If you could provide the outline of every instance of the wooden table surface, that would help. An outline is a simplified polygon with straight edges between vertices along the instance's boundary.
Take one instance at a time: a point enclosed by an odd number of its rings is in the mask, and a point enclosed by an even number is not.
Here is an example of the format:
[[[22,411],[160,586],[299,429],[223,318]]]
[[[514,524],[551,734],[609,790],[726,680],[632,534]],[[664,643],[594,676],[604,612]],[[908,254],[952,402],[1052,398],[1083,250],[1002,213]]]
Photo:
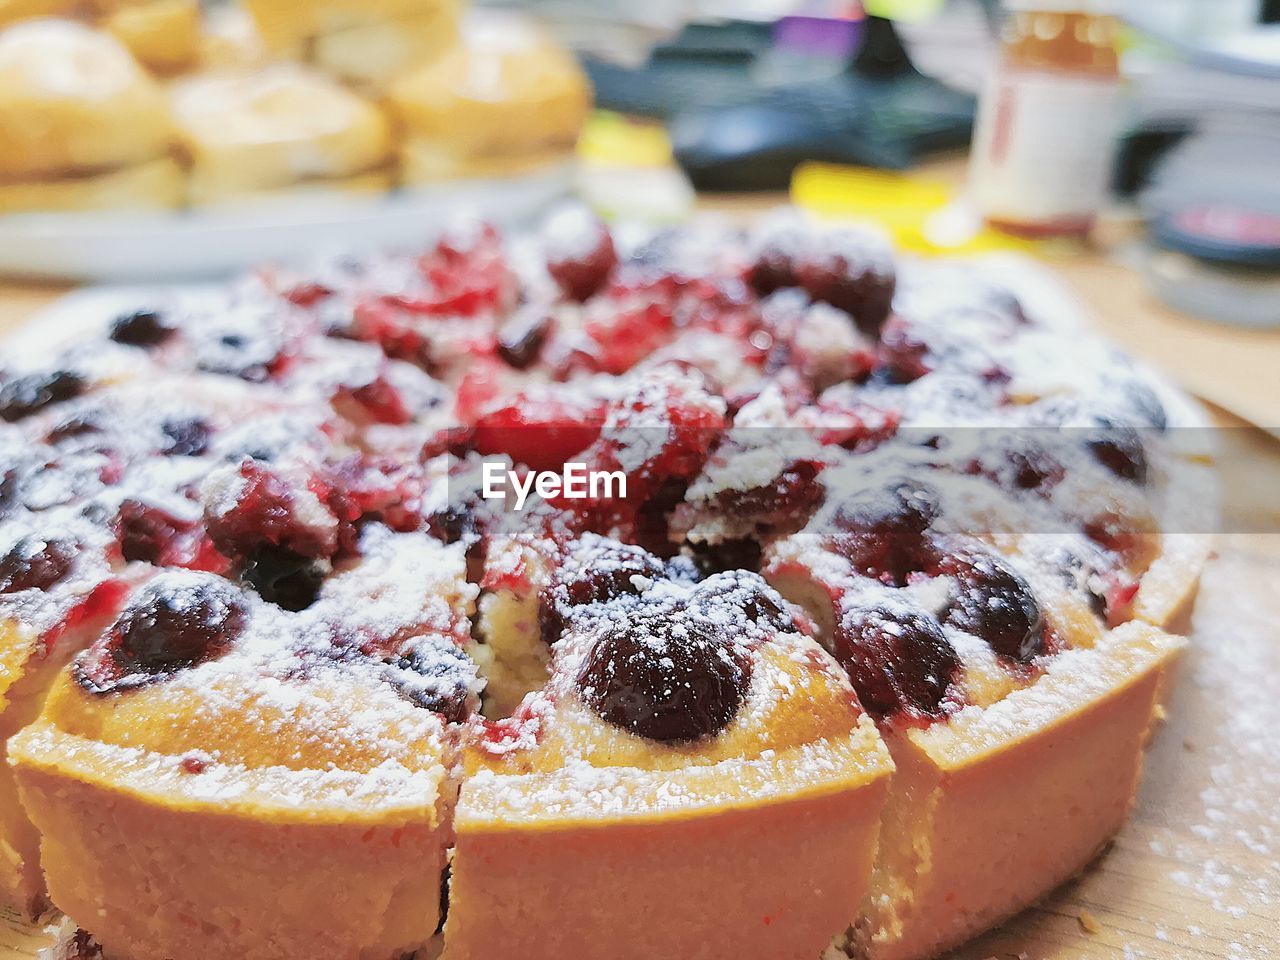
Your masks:
[[[1206,573],[1189,654],[1165,724],[1152,747],[1138,807],[1116,843],[1081,876],[1015,920],[957,952],[965,960],[999,957],[1057,960],[1072,958],[1280,960],[1280,630],[1280,513],[1276,493],[1280,469],[1280,442],[1220,410],[1223,442],[1236,465],[1223,529],[1237,532],[1220,537],[1219,554]],[[1267,427],[1280,422],[1280,335],[1232,332],[1180,316],[1150,300],[1140,278],[1097,251],[1053,262],[1096,314],[1099,327],[1138,354],[1166,368],[1188,388]],[[11,328],[63,291],[54,287],[0,286],[0,330]],[[0,916],[0,956],[32,956],[43,941],[36,931]]]

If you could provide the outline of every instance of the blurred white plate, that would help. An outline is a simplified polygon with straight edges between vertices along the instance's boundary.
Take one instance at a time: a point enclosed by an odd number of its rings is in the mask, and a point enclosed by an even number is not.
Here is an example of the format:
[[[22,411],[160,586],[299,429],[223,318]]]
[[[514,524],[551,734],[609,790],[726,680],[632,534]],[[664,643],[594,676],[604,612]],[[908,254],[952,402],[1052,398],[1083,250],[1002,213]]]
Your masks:
[[[79,282],[124,282],[202,278],[226,275],[261,263],[302,261],[336,248],[351,251],[421,245],[450,220],[462,215],[483,218],[507,226],[529,219],[571,190],[574,164],[568,163],[550,170],[511,179],[460,181],[373,197],[346,197],[328,193],[276,198],[225,209],[146,214],[113,212],[29,214],[0,217],[0,274],[14,277]]]

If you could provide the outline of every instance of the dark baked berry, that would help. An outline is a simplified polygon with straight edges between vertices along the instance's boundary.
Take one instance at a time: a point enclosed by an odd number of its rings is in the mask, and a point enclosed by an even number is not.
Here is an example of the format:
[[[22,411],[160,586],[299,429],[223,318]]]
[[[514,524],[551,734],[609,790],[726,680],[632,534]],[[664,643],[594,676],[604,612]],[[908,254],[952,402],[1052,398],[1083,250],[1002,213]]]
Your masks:
[[[1145,484],[1148,477],[1148,462],[1142,438],[1137,429],[1108,417],[1098,416],[1096,420],[1100,429],[1094,431],[1087,443],[1088,448],[1095,459],[1118,477],[1139,484]]]
[[[315,602],[324,579],[324,570],[314,559],[296,553],[285,547],[264,545],[252,552],[245,560],[240,576],[265,600],[287,610],[297,612],[308,608]]]
[[[750,676],[749,659],[734,650],[726,638],[717,635],[704,620],[671,615],[610,620],[588,655],[578,681],[584,701],[606,722],[651,740],[666,743],[688,742],[722,731],[736,716],[744,700]]]
[[[429,636],[414,640],[404,652],[390,662],[389,678],[400,694],[415,705],[440,714],[448,721],[458,723],[466,720],[474,708],[477,668],[467,655],[449,639],[437,636]]]
[[[455,543],[465,538],[474,536],[479,530],[474,510],[470,505],[461,503],[451,503],[443,506],[427,515],[425,521],[427,531],[433,536],[447,544]]]
[[[944,696],[960,669],[960,660],[935,618],[914,604],[895,598],[852,606],[843,612],[833,638],[835,656],[845,669],[864,707],[878,718],[903,713],[921,717],[941,716]]]
[[[302,558],[332,557],[337,547],[337,519],[311,490],[296,488],[292,482],[260,461],[246,458],[232,474],[221,478],[221,482],[207,491],[204,519],[211,540],[220,551],[232,559],[245,559],[265,548],[278,548],[283,553]],[[300,502],[305,498],[310,501],[304,510]]]
[[[177,559],[176,554],[181,552],[178,541],[191,533],[197,525],[192,521],[180,519],[158,506],[130,498],[121,502],[113,523],[123,559],[128,562],[141,562],[165,566]]]
[[[0,464],[0,520],[6,519],[15,507],[18,499],[19,477],[19,469],[15,466]]]
[[[1014,487],[1022,490],[1043,489],[1056,485],[1065,475],[1065,469],[1045,451],[1037,449],[1009,450],[1007,476]]]
[[[595,217],[586,212],[574,209],[555,215],[546,228],[546,251],[548,271],[566,298],[582,303],[587,300],[605,286],[618,262],[616,250],[608,228]]]
[[[996,653],[1022,663],[1028,663],[1043,651],[1045,640],[1045,626],[1038,603],[1028,582],[1002,559],[990,554],[965,552],[942,556],[937,571],[956,579],[956,588],[941,615],[943,622],[986,640]]]
[[[1060,461],[1049,452],[1038,440],[1016,432],[998,436],[966,467],[966,472],[987,476],[1004,489],[1047,492],[1063,480],[1066,472]]]
[[[581,541],[577,552],[568,558],[542,594],[539,615],[542,640],[551,645],[559,639],[574,608],[605,602],[627,595],[638,596],[648,582],[665,578],[666,570],[662,561],[640,548],[589,535]]]
[[[1168,421],[1167,414],[1162,403],[1153,389],[1147,384],[1134,378],[1123,385],[1123,395],[1128,405],[1134,412],[1142,423],[1159,431],[1167,430]]]
[[[78,413],[61,421],[50,430],[45,438],[46,442],[53,445],[64,445],[71,441],[77,441],[98,436],[105,432],[103,417],[99,411],[90,410]]]
[[[691,543],[687,545],[690,555],[690,559],[697,572],[702,576],[734,570],[744,570],[757,571],[761,568],[763,549],[759,541],[747,539],[731,539],[714,543],[704,542]]]
[[[187,417],[167,420],[161,425],[165,440],[160,452],[168,456],[200,456],[208,451],[211,431],[207,422],[198,417]]]
[[[877,378],[884,382],[897,385],[911,383],[930,373],[931,367],[928,358],[928,345],[918,337],[906,322],[897,318],[890,318],[882,328],[878,354],[879,364],[876,371]]]
[[[796,626],[794,617],[783,598],[757,574],[744,571],[732,571],[713,575],[698,583],[693,592],[693,602],[708,605],[708,616],[723,616],[726,610],[740,610],[747,619],[769,634],[794,631]]]
[[[797,460],[789,463],[769,483],[745,489],[729,488],[716,494],[712,501],[717,512],[739,523],[751,522],[755,536],[764,539],[795,533],[804,527],[825,498],[825,489],[819,478],[821,464],[811,460]]]
[[[76,548],[72,542],[56,538],[45,538],[33,534],[21,537],[0,558],[0,594],[7,594],[25,590],[47,590],[67,577],[74,563]]]
[[[801,285],[814,300],[828,303],[848,313],[863,332],[872,337],[876,337],[889,316],[896,287],[896,273],[893,266],[891,252],[874,235],[853,231],[837,231],[821,238],[796,265],[796,275]]]
[[[222,656],[242,633],[248,614],[243,598],[232,584],[214,575],[170,572],[158,576],[124,609],[111,629],[77,663],[77,679],[88,689],[97,693],[139,684]]]
[[[897,478],[880,487],[857,491],[843,500],[834,515],[832,538],[837,549],[862,575],[897,584],[904,583],[908,574],[922,568],[929,556],[925,534],[938,512],[937,496],[929,487],[908,478]]]
[[[800,227],[787,227],[771,231],[761,239],[754,253],[754,258],[746,273],[746,281],[759,296],[764,297],[780,289],[800,286],[796,271],[797,261],[804,252],[809,235]]]
[[[56,370],[46,373],[37,373],[20,376],[0,382],[0,419],[12,423],[26,418],[52,405],[70,400],[84,393],[88,386],[84,378],[75,372],[64,370]]]
[[[509,366],[519,370],[527,369],[536,361],[551,330],[552,319],[545,309],[537,305],[530,304],[520,310],[504,324],[498,334],[497,353]]]
[[[114,320],[110,329],[109,338],[119,344],[144,348],[151,348],[166,342],[177,330],[164,314],[154,309],[144,309],[122,315]]]
[[[219,324],[197,329],[199,333],[193,338],[197,369],[207,372],[235,377],[252,382],[267,381],[282,363],[283,341],[269,314],[257,310],[243,309],[219,318]]]

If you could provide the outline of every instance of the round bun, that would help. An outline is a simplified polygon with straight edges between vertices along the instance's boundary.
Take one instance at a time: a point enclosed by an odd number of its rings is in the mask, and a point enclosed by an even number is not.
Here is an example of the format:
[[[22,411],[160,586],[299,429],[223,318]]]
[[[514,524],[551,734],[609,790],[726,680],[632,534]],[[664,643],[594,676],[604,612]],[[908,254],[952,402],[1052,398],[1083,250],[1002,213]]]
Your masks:
[[[29,181],[17,183],[0,183],[0,215],[20,213],[90,211],[112,209],[172,209],[182,205],[185,195],[185,173],[173,158],[166,156],[147,162],[99,174],[44,181]]]
[[[275,54],[297,56],[309,41],[329,33],[386,22],[426,20],[435,17],[455,19],[458,6],[456,0],[318,0],[308,3],[297,3],[292,0],[246,0],[244,5],[255,20],[266,44]]]
[[[75,0],[0,0],[0,25],[6,25],[31,18],[61,16],[74,12],[81,5]]]
[[[219,6],[204,14],[197,58],[200,67],[206,70],[231,68],[242,69],[260,67],[267,61],[267,54],[256,24],[242,7]]]
[[[55,178],[83,172],[107,171],[155,159],[170,150],[171,130],[164,94],[117,40],[69,20],[34,20],[15,25],[0,33],[0,178],[14,180]]]
[[[592,100],[585,75],[570,54],[521,18],[504,15],[469,15],[458,44],[434,62],[402,77],[390,89],[388,103],[407,133],[402,158],[404,182],[411,183],[506,169],[550,156],[559,156],[573,147]]]
[[[198,0],[151,0],[144,2],[125,5],[110,13],[103,21],[105,28],[124,44],[143,65],[159,74],[172,74],[188,69],[197,58],[201,36],[201,9]]]
[[[457,11],[451,5],[441,5],[412,18],[363,23],[315,36],[309,45],[309,63],[363,91],[381,95],[395,79],[420,65],[432,61],[457,42]]]
[[[301,68],[278,65],[257,72],[201,75],[176,84],[172,92],[173,111],[180,147],[191,159],[191,201],[199,205],[305,183],[322,183],[368,174],[386,166],[390,157],[391,137],[388,120],[377,107],[326,78]]]

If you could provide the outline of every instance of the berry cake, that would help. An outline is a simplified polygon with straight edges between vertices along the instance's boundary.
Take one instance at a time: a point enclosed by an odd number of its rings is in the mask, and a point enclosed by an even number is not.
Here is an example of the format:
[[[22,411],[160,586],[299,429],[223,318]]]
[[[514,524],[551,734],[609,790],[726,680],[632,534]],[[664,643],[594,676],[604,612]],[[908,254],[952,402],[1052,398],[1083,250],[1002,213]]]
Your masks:
[[[899,261],[875,234],[777,215],[744,232],[709,223],[632,237],[572,208],[516,239],[479,224],[446,231],[428,250],[262,271],[220,291],[178,292],[92,323],[68,345],[10,351],[0,376],[0,858],[0,897],[33,915],[52,904],[116,960],[282,960],[312,953],[364,960],[443,950],[445,958],[555,957],[926,958],[1011,915],[1084,866],[1124,822],[1180,637],[1207,549],[1195,516],[1213,491],[1194,409],[1140,367],[999,282],[998,268]],[[574,491],[572,466],[593,479]]]

